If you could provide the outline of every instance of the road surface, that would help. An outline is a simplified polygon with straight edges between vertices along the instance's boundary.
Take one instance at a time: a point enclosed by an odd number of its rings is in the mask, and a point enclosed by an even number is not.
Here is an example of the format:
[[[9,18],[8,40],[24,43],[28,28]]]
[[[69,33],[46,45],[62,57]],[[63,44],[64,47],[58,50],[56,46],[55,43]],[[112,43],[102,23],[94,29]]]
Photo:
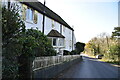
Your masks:
[[[113,78],[118,78],[118,67],[115,67],[107,63],[99,61],[96,59],[87,57],[83,57],[83,60],[77,64],[74,65],[61,73],[56,77],[61,78],[107,78],[105,79],[110,78],[108,79]]]

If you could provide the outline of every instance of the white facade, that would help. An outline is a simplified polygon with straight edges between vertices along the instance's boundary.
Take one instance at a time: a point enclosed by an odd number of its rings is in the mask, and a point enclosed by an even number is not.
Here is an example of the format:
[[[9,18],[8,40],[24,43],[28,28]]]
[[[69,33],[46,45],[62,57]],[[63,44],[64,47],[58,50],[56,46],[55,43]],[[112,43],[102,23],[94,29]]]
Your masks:
[[[59,54],[63,55],[63,50],[66,50],[71,51],[75,49],[75,45],[73,45],[77,42],[76,41],[74,34],[74,31],[70,29],[62,24],[61,24],[58,22],[46,16],[45,15],[45,19],[44,26],[45,24],[44,29],[44,34],[47,35],[52,29],[55,30],[56,30],[66,38],[51,37],[52,41],[52,43],[51,43],[55,49]],[[26,29],[35,28],[33,29],[38,28],[42,33],[43,27],[43,14],[24,4],[18,3],[21,7],[22,12],[20,13],[22,18],[23,17],[25,18],[23,19],[25,23],[26,27]],[[36,14],[36,24],[34,21],[35,15],[33,14]],[[50,38],[49,36],[48,38]],[[56,44],[54,43],[56,42]],[[56,41],[55,40],[56,38]]]

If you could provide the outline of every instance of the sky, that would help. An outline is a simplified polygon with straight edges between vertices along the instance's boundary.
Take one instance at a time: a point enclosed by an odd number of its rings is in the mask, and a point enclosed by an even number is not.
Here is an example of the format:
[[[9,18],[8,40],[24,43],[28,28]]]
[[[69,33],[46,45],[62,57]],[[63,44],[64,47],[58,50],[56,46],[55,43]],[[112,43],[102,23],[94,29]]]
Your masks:
[[[118,0],[46,0],[46,6],[56,13],[64,19],[70,26],[74,28],[75,38],[76,36],[76,41],[87,43],[92,38],[100,34],[101,33],[105,32],[111,35],[113,30],[115,29],[113,28],[118,26]],[[45,1],[43,0],[38,0],[43,3]]]

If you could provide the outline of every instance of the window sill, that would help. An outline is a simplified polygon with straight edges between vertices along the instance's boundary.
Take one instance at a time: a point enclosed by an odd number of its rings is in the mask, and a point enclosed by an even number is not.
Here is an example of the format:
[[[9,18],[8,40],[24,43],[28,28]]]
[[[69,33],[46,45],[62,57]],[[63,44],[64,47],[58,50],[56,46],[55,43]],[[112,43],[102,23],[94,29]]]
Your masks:
[[[57,46],[52,46],[55,47],[59,47]]]
[[[64,46],[52,46],[55,48],[62,48],[66,46]]]
[[[35,23],[31,20],[26,20],[25,22],[32,24],[33,24]]]

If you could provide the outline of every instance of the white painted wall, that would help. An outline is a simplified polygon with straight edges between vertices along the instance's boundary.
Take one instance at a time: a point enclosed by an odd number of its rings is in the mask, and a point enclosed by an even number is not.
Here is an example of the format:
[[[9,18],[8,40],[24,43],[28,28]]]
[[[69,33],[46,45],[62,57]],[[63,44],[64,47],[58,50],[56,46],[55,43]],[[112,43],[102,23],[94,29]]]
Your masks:
[[[37,12],[37,18],[38,16],[37,20],[37,24],[36,24],[32,21],[28,20],[24,20],[24,22],[27,30],[28,29],[32,29],[30,28],[36,29],[37,27],[39,31],[40,30],[42,33],[42,27],[43,15],[41,13]],[[12,0],[15,4],[16,2],[18,6],[19,4],[20,10],[20,12],[19,13],[22,18],[22,11],[21,13],[22,9],[23,11],[22,4],[17,1]],[[7,4],[7,1],[5,0],[6,2]]]
[[[57,30],[60,34],[60,23],[57,22],[47,17],[45,17],[45,21],[44,34],[47,35],[52,29]],[[57,40],[57,46],[53,46],[54,48],[57,52],[58,53],[62,55],[63,55],[64,46],[61,46],[59,45],[61,41],[60,42],[61,39],[56,38]],[[52,26],[53,23],[54,26]],[[63,40],[62,42],[64,42]],[[52,36],[52,38],[53,38],[53,37]]]
[[[64,42],[65,46],[65,50],[72,51],[72,30],[64,26],[62,26],[63,28],[62,32],[64,33],[62,33],[65,37],[65,44]]]
[[[32,29],[30,28],[36,29],[37,27],[39,31],[40,30],[42,33],[42,20],[43,22],[42,18],[43,20],[43,15],[41,13],[37,13],[38,17],[37,19],[37,23],[36,25],[33,21],[29,21],[29,20],[24,21],[26,26],[26,29]]]
[[[70,51],[72,51],[72,30],[62,25],[62,35],[65,36],[64,42],[64,46],[62,47],[58,46],[60,47],[56,47],[56,50],[59,51],[59,49],[62,50],[62,53],[64,49]],[[46,35],[53,29],[57,30],[60,34],[60,26],[61,24],[49,18],[46,16],[45,17],[45,21],[44,34]],[[43,15],[42,14],[38,12],[37,14],[38,16],[37,24],[36,25],[33,21],[29,21],[29,20],[24,21],[26,26],[26,29],[34,28],[32,29],[38,28],[38,31],[39,29],[42,33],[43,21]],[[74,35],[73,37],[73,44],[74,44],[76,43],[76,40]],[[53,21],[54,21],[54,29],[52,26]],[[73,46],[73,50],[74,49],[74,45]],[[58,43],[59,45],[60,40]],[[20,2],[19,5],[21,4]]]
[[[60,32],[60,23],[59,23],[55,21],[53,22],[53,20],[45,16],[45,23],[44,32],[46,36],[52,29],[59,31],[57,32]],[[54,22],[54,27],[53,29],[52,25]]]
[[[76,45],[75,47],[76,41],[76,40],[74,32],[73,33],[73,50],[75,50],[75,49]]]
[[[47,35],[52,29],[52,19],[51,19],[47,17],[45,17],[45,23],[44,30],[44,34]]]
[[[60,23],[59,23],[55,21],[55,30],[57,30],[60,34]]]

